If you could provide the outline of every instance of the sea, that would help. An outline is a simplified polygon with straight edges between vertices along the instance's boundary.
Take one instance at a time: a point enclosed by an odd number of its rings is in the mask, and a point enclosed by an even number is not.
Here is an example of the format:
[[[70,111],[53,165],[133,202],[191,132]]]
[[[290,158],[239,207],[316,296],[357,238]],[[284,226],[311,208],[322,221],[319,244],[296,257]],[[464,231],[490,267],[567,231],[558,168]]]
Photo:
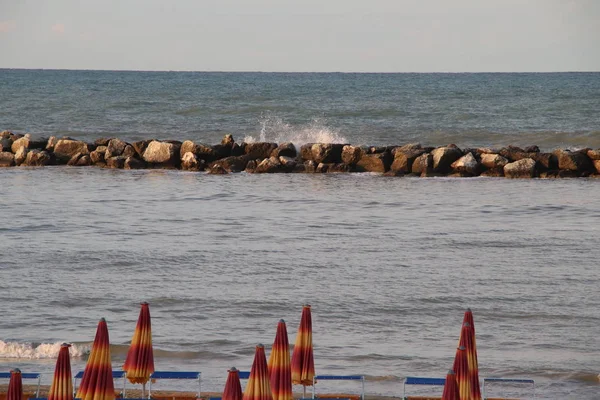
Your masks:
[[[339,174],[231,174],[223,176],[172,170],[111,170],[92,167],[55,166],[39,168],[0,168],[0,373],[14,368],[42,374],[42,384],[50,384],[60,343],[70,342],[73,373],[84,369],[100,317],[108,321],[113,369],[122,367],[143,301],[149,302],[156,370],[201,372],[202,391],[223,391],[228,368],[251,369],[256,344],[263,343],[268,357],[279,319],[285,319],[291,346],[295,342],[303,304],[311,304],[316,374],[326,375],[364,375],[366,395],[441,394],[442,387],[404,387],[404,377],[444,377],[452,367],[465,310],[470,307],[474,316],[480,376],[533,379],[536,385],[486,383],[487,396],[546,399],[600,399],[600,180],[595,178],[510,180],[501,178],[399,178],[367,173]],[[1,69],[0,74],[0,129],[39,137],[66,136],[91,142],[102,137],[117,137],[130,142],[149,138],[186,140],[215,145],[228,133],[238,142],[349,143],[356,145],[399,145],[417,142],[427,146],[489,147],[538,145],[541,150],[600,148],[600,73],[513,73],[417,74],[146,72]],[[316,393],[361,393],[360,382],[321,380],[315,387]],[[196,389],[196,382],[157,381],[152,387]]]

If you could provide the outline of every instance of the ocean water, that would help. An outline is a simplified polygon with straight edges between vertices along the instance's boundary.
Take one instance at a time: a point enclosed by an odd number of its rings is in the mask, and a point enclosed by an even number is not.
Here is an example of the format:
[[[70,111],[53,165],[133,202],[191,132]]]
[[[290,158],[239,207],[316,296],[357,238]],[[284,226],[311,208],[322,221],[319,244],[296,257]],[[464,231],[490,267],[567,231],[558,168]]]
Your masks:
[[[484,178],[388,178],[373,174],[307,175],[213,175],[176,171],[131,171],[62,167],[0,169],[0,368],[44,373],[43,382],[50,383],[59,344],[72,341],[73,371],[82,370],[100,317],[108,319],[114,369],[123,364],[142,301],[150,302],[156,366],[159,370],[201,370],[203,391],[221,391],[228,367],[249,370],[256,343],[265,343],[268,354],[279,318],[287,320],[290,343],[294,342],[303,303],[312,304],[315,367],[318,374],[366,374],[366,393],[401,397],[404,376],[443,377],[452,365],[464,311],[469,306],[475,316],[480,376],[535,378],[537,399],[600,399],[600,281],[597,264],[600,254],[600,183],[597,179],[511,180]],[[400,144],[417,141],[430,146],[454,143],[460,146],[534,144],[549,149],[560,147],[600,147],[600,74],[342,74],[168,73],[0,70],[0,128],[41,136],[66,135],[90,141],[100,137],[186,139],[215,144],[227,132],[239,140],[331,141],[358,144]],[[527,388],[493,386],[489,394],[527,397],[532,392]],[[320,382],[317,391],[359,392],[359,385]],[[159,382],[157,389],[175,384]]]

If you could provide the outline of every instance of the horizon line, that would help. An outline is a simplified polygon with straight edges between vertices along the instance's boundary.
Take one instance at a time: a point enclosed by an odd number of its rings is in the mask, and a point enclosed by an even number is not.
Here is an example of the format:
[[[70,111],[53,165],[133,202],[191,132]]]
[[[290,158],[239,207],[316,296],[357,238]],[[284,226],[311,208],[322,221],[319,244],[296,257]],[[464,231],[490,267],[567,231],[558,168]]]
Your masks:
[[[85,68],[35,68],[13,67],[0,67],[0,70],[18,70],[41,71],[74,71],[107,72],[146,72],[189,73],[253,73],[276,74],[547,74],[570,73],[599,73],[600,70],[566,70],[544,71],[529,71],[525,70],[521,71],[291,71],[269,70],[175,70],[159,69],[155,70],[151,69],[107,69]]]

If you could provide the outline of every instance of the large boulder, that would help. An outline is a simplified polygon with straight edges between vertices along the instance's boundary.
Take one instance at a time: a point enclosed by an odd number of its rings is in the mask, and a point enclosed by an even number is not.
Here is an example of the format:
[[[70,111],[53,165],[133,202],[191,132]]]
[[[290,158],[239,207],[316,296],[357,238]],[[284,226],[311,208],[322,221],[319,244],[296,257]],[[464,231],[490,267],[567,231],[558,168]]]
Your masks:
[[[452,163],[459,159],[463,155],[462,151],[458,148],[454,146],[447,146],[434,149],[431,153],[433,158],[433,168],[435,172],[440,173],[446,173],[450,172]]]
[[[600,175],[600,159],[596,160],[595,158],[594,160],[592,160],[593,165],[596,171],[596,173],[599,173]]]
[[[390,168],[391,162],[391,154],[387,152],[382,153],[368,154],[363,154],[359,161],[355,166],[355,170],[359,172],[374,172],[383,173],[387,172]]]
[[[54,152],[54,148],[58,142],[59,139],[54,136],[50,136],[46,144],[45,149],[46,150],[50,152]]]
[[[12,148],[11,150],[12,144],[13,142],[9,139],[11,138],[0,138],[0,152],[8,151],[12,152]]]
[[[194,153],[190,151],[187,151],[183,156],[181,160],[181,170],[195,171],[199,171],[200,169],[200,163]],[[185,141],[184,144],[186,143]],[[183,149],[183,144],[182,147]]]
[[[212,162],[210,165],[211,168],[216,165],[220,166],[228,172],[240,172],[245,170],[248,163],[251,159],[247,154],[243,156],[238,156],[236,157],[232,156],[228,157]]]
[[[214,150],[211,146],[203,144],[197,144],[190,140],[187,140],[182,143],[180,150],[180,154],[182,158],[185,154],[189,152],[193,153],[196,157],[198,161],[203,160],[208,163],[213,161],[220,157],[217,151]]]
[[[413,145],[414,146],[418,145],[418,147],[409,147],[403,146],[399,148],[394,149],[394,159],[391,165],[390,169],[396,173],[401,173],[406,174],[412,172],[412,166],[417,157],[421,156],[426,151],[417,144]]]
[[[505,177],[510,178],[533,178],[538,175],[536,167],[536,161],[530,158],[526,158],[510,163],[506,164],[503,169]]]
[[[210,174],[214,174],[219,175],[228,174],[228,171],[224,169],[221,165],[215,164],[207,170],[207,173]]]
[[[146,163],[143,161],[137,158],[132,156],[129,156],[125,158],[124,167],[122,168],[130,170],[137,169],[142,169],[146,168]]]
[[[285,143],[279,144],[279,146],[271,152],[270,156],[277,157],[286,157],[295,158],[297,155],[297,151],[295,145],[291,142],[287,142]]]
[[[360,146],[345,145],[342,149],[341,158],[343,163],[352,166],[356,165],[360,160],[365,153],[365,151]]]
[[[291,157],[285,156],[279,156],[278,158],[282,166],[286,171],[287,172],[292,172],[295,168],[297,164],[297,163],[296,159]]]
[[[132,145],[136,153],[139,158],[143,158],[144,153],[148,146],[153,140],[143,140],[132,143]]]
[[[27,153],[27,157],[22,165],[31,166],[44,166],[50,164],[51,160],[51,155],[46,151],[37,149],[33,149]]]
[[[503,168],[508,162],[506,158],[498,154],[484,153],[480,155],[481,159],[481,164],[485,167],[489,169]]]
[[[15,156],[12,152],[8,152],[4,151],[0,153],[0,167],[10,167],[15,165],[15,159],[14,161]]]
[[[151,141],[148,145],[145,151],[144,150],[143,160],[153,166],[158,167],[174,168],[179,166],[180,162],[179,151],[181,146],[176,143],[170,142]]]
[[[592,160],[600,160],[600,149],[588,149],[586,153],[588,157]]]
[[[54,147],[54,154],[56,158],[59,163],[66,164],[74,155],[78,153],[85,154],[89,154],[89,150],[86,142],[68,139],[59,139]]]
[[[123,155],[125,149],[128,144],[125,142],[117,138],[109,140],[108,145],[106,145],[105,158],[106,159],[113,157],[119,156]],[[130,149],[134,150],[133,148]],[[101,146],[103,145],[98,145]]]
[[[475,176],[479,175],[481,168],[480,164],[471,152],[470,152],[453,162],[451,166],[454,171],[460,174],[463,174],[467,176]]]
[[[304,161],[313,160],[315,164],[322,163],[341,163],[342,161],[341,154],[342,156],[342,150],[345,145],[343,144],[319,143],[310,143],[302,146],[301,149],[301,156]]]
[[[565,170],[574,171],[580,174],[588,172],[595,172],[595,169],[592,163],[592,161],[587,155],[587,149],[585,152],[562,150],[555,150],[554,153],[558,159],[558,168],[561,170]]]
[[[76,154],[71,157],[71,158],[67,163],[68,166],[78,166],[79,159],[84,155],[81,153],[76,153]],[[89,160],[89,157],[88,158]]]
[[[17,139],[12,143],[11,147],[11,151],[16,154],[19,148],[25,148],[26,150],[35,149],[43,149],[46,147],[47,141],[46,139],[42,139],[36,140],[32,139],[31,134],[27,134],[22,137]]]
[[[95,165],[100,164],[104,164],[105,162],[106,146],[98,146],[94,151],[90,152],[90,157],[91,163]]]
[[[412,169],[411,173],[418,175],[423,175],[425,176],[431,172],[433,168],[433,156],[429,153],[424,153],[417,157],[414,161],[412,165]]]
[[[118,169],[123,169],[125,165],[126,158],[122,156],[115,156],[117,157],[113,157],[106,159],[106,166],[107,168]]]
[[[256,173],[273,173],[284,172],[284,168],[278,158],[272,157],[263,160],[259,163],[254,171]]]
[[[271,153],[278,147],[277,143],[265,142],[256,142],[252,143],[247,143],[244,150],[246,155],[251,159],[258,159],[262,160],[271,157]]]
[[[21,146],[23,147],[19,147],[17,151],[15,153],[15,163],[17,166],[22,164],[25,160],[27,155],[28,149],[27,147]]]

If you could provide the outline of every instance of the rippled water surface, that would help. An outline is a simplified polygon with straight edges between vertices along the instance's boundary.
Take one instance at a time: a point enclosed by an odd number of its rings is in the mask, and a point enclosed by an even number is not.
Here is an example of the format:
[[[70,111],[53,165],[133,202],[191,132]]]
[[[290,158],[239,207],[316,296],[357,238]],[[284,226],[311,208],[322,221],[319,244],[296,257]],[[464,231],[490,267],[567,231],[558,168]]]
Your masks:
[[[203,371],[203,390],[222,391],[228,366],[248,371],[256,343],[272,344],[278,319],[286,319],[291,343],[295,340],[302,303],[312,303],[316,373],[367,374],[366,393],[401,396],[403,376],[444,376],[452,364],[464,311],[469,306],[474,311],[481,376],[529,377],[536,380],[538,398],[598,399],[600,391],[600,297],[598,272],[600,221],[600,181],[592,179],[541,180],[388,178],[369,174],[314,175],[252,175],[243,173],[224,176],[168,171],[120,171],[92,168],[50,167],[39,169],[20,168],[0,169],[2,220],[0,236],[0,371],[15,367],[52,374],[58,345],[36,349],[38,343],[75,342],[80,350],[92,341],[99,317],[107,317],[115,369],[121,366],[138,316],[140,300],[150,302],[157,369]],[[84,349],[73,360],[75,371],[84,368]],[[323,392],[337,387],[323,385]]]

